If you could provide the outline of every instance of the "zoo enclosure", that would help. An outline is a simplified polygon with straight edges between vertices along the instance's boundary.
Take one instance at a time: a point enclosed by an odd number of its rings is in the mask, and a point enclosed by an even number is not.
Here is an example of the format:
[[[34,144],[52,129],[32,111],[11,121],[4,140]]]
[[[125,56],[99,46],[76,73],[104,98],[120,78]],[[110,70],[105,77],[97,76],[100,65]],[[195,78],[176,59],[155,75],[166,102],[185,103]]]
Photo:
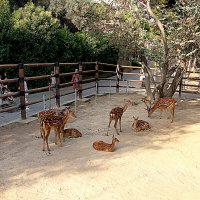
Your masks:
[[[19,96],[20,101],[19,105],[15,105],[0,109],[0,113],[10,111],[16,109],[20,109],[21,113],[21,118],[26,120],[26,106],[31,105],[42,102],[45,99],[38,99],[34,101],[27,103],[25,101],[25,93],[37,93],[47,91],[53,87],[50,85],[43,87],[31,89],[25,92],[24,81],[34,81],[44,79],[49,79],[54,76],[56,80],[55,89],[55,95],[44,98],[47,100],[54,98],[56,99],[56,106],[60,108],[60,97],[74,93],[74,92],[61,93],[60,88],[72,86],[73,82],[70,81],[61,83],[59,78],[71,77],[76,72],[60,73],[60,69],[63,67],[73,67],[79,69],[78,73],[80,78],[79,83],[80,89],[79,98],[82,98],[82,91],[85,90],[96,87],[96,92],[98,93],[100,87],[116,87],[116,93],[118,93],[120,87],[133,88],[144,88],[144,84],[145,82],[143,78],[142,68],[137,66],[124,66],[104,63],[96,62],[81,62],[79,63],[47,63],[25,64],[16,64],[0,65],[0,69],[14,68],[18,70],[18,77],[11,79],[0,80],[0,84],[11,83],[16,83],[19,87],[19,91],[6,94],[0,95],[0,99],[2,99],[11,96]],[[195,93],[199,93],[200,84],[199,86],[200,78],[199,79],[200,71],[187,71],[181,81],[178,90],[180,96],[182,92]],[[47,67],[55,69],[53,75],[44,75],[29,77],[25,76],[25,68],[36,68],[39,67]],[[159,80],[160,76],[159,72],[157,68],[151,68],[154,77],[157,83]],[[104,86],[100,85],[100,80],[106,80],[111,83]],[[84,83],[92,83],[96,83],[92,86],[83,88]],[[124,79],[122,78],[124,75],[130,77],[138,77],[136,78]],[[109,78],[102,78],[105,74],[109,75]],[[191,90],[191,88],[197,88],[198,91]],[[110,84],[114,81],[115,85]],[[106,71],[102,69],[106,67]],[[89,74],[92,78],[88,78]],[[192,84],[190,83],[192,80]]]

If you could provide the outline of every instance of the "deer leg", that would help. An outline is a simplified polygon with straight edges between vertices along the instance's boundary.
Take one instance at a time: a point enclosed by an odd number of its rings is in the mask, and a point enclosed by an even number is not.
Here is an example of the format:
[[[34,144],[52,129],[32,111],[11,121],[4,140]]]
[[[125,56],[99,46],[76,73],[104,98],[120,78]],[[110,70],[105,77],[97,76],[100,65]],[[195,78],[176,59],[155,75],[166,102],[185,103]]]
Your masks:
[[[58,138],[57,140],[58,133],[57,129],[54,130],[55,134],[55,143],[57,146],[58,142]]]
[[[50,149],[48,143],[48,139],[50,132],[50,130],[48,130],[48,131],[45,138],[47,147],[47,149],[50,153]]]
[[[64,128],[63,125],[60,129],[59,136],[60,134],[60,140],[62,144],[63,141],[63,132]]]
[[[108,132],[110,127],[110,125],[112,121],[111,117],[110,119],[107,132],[107,136],[108,136]]]
[[[62,135],[61,137],[62,133],[62,129],[60,128],[58,128],[57,131],[58,136],[60,144],[61,148],[62,146]]]
[[[43,133],[44,129],[43,128],[43,124],[41,120],[39,120],[40,128],[40,134],[42,139],[43,137]],[[40,137],[39,135],[38,138]]]
[[[166,109],[169,111],[169,117],[168,115],[167,119],[170,119],[172,114],[171,111],[171,109],[170,108]]]
[[[117,129],[117,125],[118,119],[115,119],[114,127],[118,135],[119,135],[119,133]]]
[[[174,114],[174,107],[171,111],[171,124],[173,122]]]
[[[44,128],[40,127],[40,133],[42,139],[43,137],[43,129]]]
[[[160,120],[162,117],[163,111],[164,110],[160,109]]]
[[[45,131],[43,135],[43,151],[45,151],[45,143],[46,141],[47,149],[50,153],[50,149],[48,143],[48,138],[50,133],[50,129],[45,127]]]
[[[45,131],[42,124],[41,126],[40,124],[40,134],[42,139],[44,136]]]
[[[121,132],[122,132],[121,125],[121,118],[119,118],[120,131]]]
[[[45,144],[46,140],[45,135],[45,131],[44,131],[40,133],[44,135],[42,135],[43,141],[43,151],[45,151]]]

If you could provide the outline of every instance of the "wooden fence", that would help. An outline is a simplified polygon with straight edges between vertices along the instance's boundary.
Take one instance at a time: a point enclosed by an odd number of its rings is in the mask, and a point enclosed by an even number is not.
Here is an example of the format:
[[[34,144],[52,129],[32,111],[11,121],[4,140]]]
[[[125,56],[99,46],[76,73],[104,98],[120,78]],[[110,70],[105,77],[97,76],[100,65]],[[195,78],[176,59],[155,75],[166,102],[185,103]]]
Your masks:
[[[139,78],[124,80],[129,83],[128,87],[137,88],[144,88],[144,82],[141,67],[131,66],[123,66],[111,64],[96,62],[82,62],[78,63],[47,63],[25,64],[16,64],[0,65],[0,69],[14,68],[18,69],[18,77],[11,79],[0,80],[0,84],[5,84],[14,83],[18,84],[19,91],[0,95],[0,100],[10,96],[14,97],[19,96],[20,101],[19,105],[15,105],[0,109],[0,113],[10,111],[16,109],[20,109],[21,113],[21,118],[26,120],[26,106],[31,105],[42,102],[44,100],[43,98],[27,103],[26,104],[25,97],[25,93],[37,93],[50,90],[49,89],[53,87],[50,84],[44,87],[36,88],[25,91],[24,85],[24,81],[28,81],[45,79],[49,79],[54,76],[56,80],[55,89],[55,95],[46,98],[45,100],[48,100],[54,98],[56,99],[56,106],[60,108],[60,97],[74,93],[75,92],[61,93],[60,89],[64,87],[68,87],[74,84],[71,82],[66,82],[60,83],[60,77],[72,77],[74,71],[66,73],[60,73],[61,67],[71,67],[78,68],[79,78],[80,76],[79,83],[80,89],[79,98],[82,98],[82,91],[93,88],[97,86],[97,92],[99,91],[99,87],[115,87],[118,94],[120,87],[127,87],[122,84],[121,76],[125,76],[137,77]],[[195,91],[191,91],[186,87],[198,88],[197,94],[199,91],[200,85],[199,85],[200,80],[199,76],[197,77],[190,77],[190,74],[200,75],[200,72],[190,72],[188,71],[185,75],[181,81],[178,92],[181,96],[181,92],[190,92],[195,93]],[[54,74],[50,75],[43,75],[31,77],[27,77],[25,74],[25,68],[36,68],[39,67],[45,67],[54,68]],[[102,80],[116,81],[114,86],[106,85],[102,86],[98,83]],[[83,88],[83,84],[92,82],[96,82],[94,86]],[[154,74],[155,80],[159,80],[160,75],[158,71]],[[106,75],[104,74],[109,74],[110,78],[102,78],[102,75]],[[189,81],[196,81],[198,84],[190,84]],[[87,66],[92,66],[93,69],[84,70],[82,69],[87,69]],[[87,74],[93,74],[92,78],[88,78]],[[109,70],[102,70],[103,67],[107,69]],[[156,68],[152,68],[152,70],[156,70]],[[133,84],[131,87],[131,82]]]

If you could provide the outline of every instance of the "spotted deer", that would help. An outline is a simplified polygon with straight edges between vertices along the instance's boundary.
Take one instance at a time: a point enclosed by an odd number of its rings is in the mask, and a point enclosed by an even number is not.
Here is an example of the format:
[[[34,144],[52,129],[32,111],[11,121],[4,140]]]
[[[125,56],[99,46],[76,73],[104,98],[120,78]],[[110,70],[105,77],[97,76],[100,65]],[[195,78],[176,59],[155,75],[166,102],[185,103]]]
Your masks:
[[[37,115],[39,121],[40,127],[40,133],[42,138],[43,135],[42,130],[43,132],[43,127],[42,122],[45,117],[49,116],[53,116],[57,114],[56,111],[55,111],[51,109],[48,110],[40,111]]]
[[[74,138],[82,137],[82,136],[81,132],[74,128],[70,128],[68,129],[64,129],[63,133],[63,137]]]
[[[134,120],[132,125],[132,129],[137,132],[141,131],[148,130],[151,128],[149,124],[149,122],[143,120],[139,120],[139,117],[135,118],[133,115]]]
[[[61,147],[62,146],[63,134],[64,127],[67,122],[68,121],[70,116],[72,116],[76,118],[76,116],[74,112],[66,108],[65,109],[61,111],[61,112],[58,116],[54,115],[52,116],[48,116],[44,117],[42,121],[42,125],[43,131],[42,130],[43,138],[43,151],[45,151],[45,142],[47,146],[47,149],[50,153],[50,149],[48,143],[48,139],[51,129],[54,129],[55,131],[56,140],[55,138],[55,144],[57,144],[57,136],[58,136],[60,143]]]
[[[158,109],[160,109],[160,119],[162,116],[163,110],[168,110],[170,111],[170,115],[171,115],[169,118],[171,117],[171,123],[173,122],[174,116],[174,112],[176,104],[177,101],[173,98],[171,97],[168,97],[164,98],[160,98],[152,105],[151,101],[150,101],[145,98],[141,100],[146,104],[148,113],[148,117],[150,117],[152,113]]]
[[[96,150],[100,151],[113,152],[115,147],[115,143],[120,141],[118,139],[114,137],[114,134],[112,138],[112,143],[110,144],[106,143],[102,141],[97,141],[93,143],[93,148]]]
[[[121,119],[123,114],[127,109],[128,107],[133,105],[133,102],[129,101],[131,100],[126,100],[125,105],[122,107],[118,107],[114,108],[110,111],[109,118],[110,116],[109,121],[109,123],[107,132],[107,136],[108,136],[108,132],[109,132],[110,125],[113,119],[115,121],[114,126],[115,129],[118,135],[119,135],[119,133],[117,129],[117,124],[119,120],[120,132],[122,132],[121,127]]]

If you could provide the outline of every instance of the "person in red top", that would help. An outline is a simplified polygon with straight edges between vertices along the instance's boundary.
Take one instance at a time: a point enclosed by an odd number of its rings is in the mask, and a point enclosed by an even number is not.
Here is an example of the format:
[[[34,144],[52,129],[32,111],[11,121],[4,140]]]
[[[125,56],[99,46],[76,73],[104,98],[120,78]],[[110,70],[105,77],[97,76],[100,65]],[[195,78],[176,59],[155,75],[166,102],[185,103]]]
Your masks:
[[[75,90],[76,89],[78,95],[79,93],[79,78],[78,69],[76,69],[74,74],[72,75],[73,89]]]

